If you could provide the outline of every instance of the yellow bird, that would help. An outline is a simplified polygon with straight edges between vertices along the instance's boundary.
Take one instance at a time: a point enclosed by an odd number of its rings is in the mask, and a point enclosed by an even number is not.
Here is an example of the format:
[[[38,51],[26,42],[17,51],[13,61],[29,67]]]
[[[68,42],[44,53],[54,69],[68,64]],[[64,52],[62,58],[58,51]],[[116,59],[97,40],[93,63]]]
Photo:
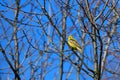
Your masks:
[[[77,51],[81,52],[81,48],[79,44],[73,37],[73,36],[70,35],[68,38],[68,43],[70,47],[74,50],[79,50]]]

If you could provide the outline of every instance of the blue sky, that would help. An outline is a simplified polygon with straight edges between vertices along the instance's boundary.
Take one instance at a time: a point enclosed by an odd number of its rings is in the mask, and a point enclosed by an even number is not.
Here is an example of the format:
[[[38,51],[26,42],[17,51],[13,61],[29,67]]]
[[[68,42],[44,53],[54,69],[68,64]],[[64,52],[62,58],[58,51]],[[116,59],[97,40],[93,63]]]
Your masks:
[[[31,69],[30,62],[33,68],[34,67],[38,68],[37,73],[36,71],[35,76],[39,77],[38,75],[42,76],[41,75],[41,72],[44,71],[44,67],[47,71],[47,73],[45,76],[45,80],[51,80],[49,79],[56,80],[52,78],[58,78],[60,73],[59,74],[60,55],[59,57],[60,53],[55,49],[56,46],[59,50],[60,48],[60,37],[58,33],[57,32],[49,22],[46,16],[43,15],[40,6],[39,7],[36,1],[31,1],[31,3],[27,4],[27,6],[22,7],[20,13],[18,18],[18,22],[19,22],[17,25],[18,29],[18,33],[17,34],[19,43],[20,51],[19,49],[20,57],[20,64],[22,64],[22,68],[19,70],[22,71],[26,70],[24,71],[26,72],[21,75],[21,78],[25,78],[25,80],[29,80],[31,76]],[[81,46],[81,40],[79,36],[82,36],[82,30],[78,20],[78,13],[75,11],[77,11],[79,7],[76,2],[73,3],[74,0],[72,0],[71,2],[70,0],[70,5],[73,5],[72,8],[74,8],[70,11],[72,16],[73,17],[67,17],[66,22],[66,40],[69,35],[73,35],[74,37],[80,44]],[[6,44],[7,46],[9,40],[11,40],[13,32],[13,27],[7,22],[2,18],[0,20],[1,21],[0,26],[0,32],[1,36],[0,43],[2,46],[2,47],[6,49],[6,53],[8,53],[9,60],[13,63],[12,58],[10,55],[10,53],[14,54],[15,53],[14,46],[14,42],[13,40],[10,44],[10,46],[6,47]],[[53,1],[55,0],[51,0],[52,5],[48,5],[50,4],[47,1],[46,5],[46,9],[49,14],[49,15],[56,14],[53,18],[53,22],[57,25],[57,27],[62,34],[62,13],[60,12],[60,8],[56,2]],[[87,43],[89,41],[91,42],[91,39],[89,35],[87,34],[85,39],[85,43],[86,45],[87,44],[84,49],[84,54],[90,58],[83,61],[90,67],[88,68],[94,69],[94,65],[93,58],[94,60],[93,53],[93,48],[91,43]],[[63,72],[64,70],[63,80],[65,80],[68,71],[72,69],[73,69],[71,74],[68,80],[75,80],[76,78],[76,67],[73,65],[67,60],[64,61]],[[10,76],[11,80],[14,78],[13,72],[9,69],[2,70],[1,68],[9,68],[9,67],[3,56],[0,51],[0,73],[5,72],[10,72],[11,75],[7,74],[5,74],[2,76],[0,75],[1,76],[3,80],[5,80],[7,76]],[[11,9],[4,7],[1,4],[0,6],[0,13],[2,14],[12,22],[13,19],[14,21],[14,17],[15,13],[13,9]],[[65,44],[65,49],[63,49],[67,52],[64,53],[65,56],[71,55],[70,59],[74,61],[76,61],[76,56],[71,54],[73,54],[73,53],[69,48],[67,44]],[[10,0],[1,0],[0,3],[1,3],[8,6],[13,8],[15,7],[15,3],[14,0],[8,1]],[[93,80],[90,76],[86,75],[84,71],[81,71],[80,79],[83,80]],[[40,56],[39,51],[41,50],[45,50],[46,48],[46,44],[48,47],[50,52],[53,51],[55,51],[52,53],[46,52],[42,53],[45,55]],[[48,45],[49,41],[48,37],[42,32],[44,32],[42,28],[44,28],[46,33],[49,34],[50,32],[50,35],[49,35],[51,39],[53,38],[52,42]],[[91,26],[89,23],[87,18],[84,18],[84,22],[86,26]],[[105,37],[106,34],[107,33],[101,30],[100,33],[102,37]],[[23,6],[24,3],[27,3],[27,0],[21,0],[21,1],[20,5]],[[104,12],[103,15],[107,14],[107,11],[109,11],[108,7],[107,7]],[[28,39],[29,40],[31,44],[37,48],[38,49],[35,49],[29,44]],[[35,13],[37,13],[37,15],[30,14],[26,14],[30,12]],[[100,25],[101,23],[99,19],[95,22],[98,23]],[[23,30],[24,30],[27,36],[23,38],[24,35]],[[107,21],[103,24],[106,25],[106,27],[109,22]],[[102,5],[99,7],[100,11],[103,7],[103,5]],[[42,25],[39,24],[39,22],[38,17],[42,23]],[[43,7],[43,1],[41,0],[40,3]],[[93,7],[94,9],[94,5],[96,4],[92,4],[91,11]],[[25,59],[26,55],[28,55],[30,56],[26,59]],[[110,59],[114,56],[110,56],[108,58]],[[51,6],[52,9],[51,9],[47,7]],[[91,32],[91,29],[88,27],[89,28],[89,32]],[[111,75],[110,74],[106,72],[107,75]],[[19,23],[23,21],[23,24]],[[6,39],[6,36],[8,36],[8,39]],[[3,10],[7,12],[2,12]],[[86,69],[84,65],[83,67],[85,69]],[[118,46],[118,43],[115,45]],[[79,14],[82,14],[82,10],[81,13]],[[73,20],[74,22],[74,23],[72,22]],[[6,33],[3,32],[6,31]],[[53,41],[54,45],[52,43]],[[27,24],[29,25],[24,25]],[[68,51],[65,50],[70,50]]]

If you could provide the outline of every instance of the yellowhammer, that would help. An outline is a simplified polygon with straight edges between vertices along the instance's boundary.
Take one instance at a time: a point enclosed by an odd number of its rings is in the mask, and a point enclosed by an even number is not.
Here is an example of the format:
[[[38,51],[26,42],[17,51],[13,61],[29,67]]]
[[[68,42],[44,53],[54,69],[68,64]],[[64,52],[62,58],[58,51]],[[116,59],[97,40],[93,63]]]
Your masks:
[[[73,37],[73,36],[70,35],[68,38],[68,43],[70,47],[74,50],[77,50],[81,52],[81,48],[79,44]]]

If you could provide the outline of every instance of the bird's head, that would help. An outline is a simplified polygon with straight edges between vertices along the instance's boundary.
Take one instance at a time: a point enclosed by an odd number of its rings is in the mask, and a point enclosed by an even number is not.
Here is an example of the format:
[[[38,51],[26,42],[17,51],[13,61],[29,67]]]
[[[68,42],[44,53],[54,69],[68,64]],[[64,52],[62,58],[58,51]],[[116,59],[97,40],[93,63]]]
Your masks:
[[[71,34],[68,38],[68,40],[73,39],[73,36]]]

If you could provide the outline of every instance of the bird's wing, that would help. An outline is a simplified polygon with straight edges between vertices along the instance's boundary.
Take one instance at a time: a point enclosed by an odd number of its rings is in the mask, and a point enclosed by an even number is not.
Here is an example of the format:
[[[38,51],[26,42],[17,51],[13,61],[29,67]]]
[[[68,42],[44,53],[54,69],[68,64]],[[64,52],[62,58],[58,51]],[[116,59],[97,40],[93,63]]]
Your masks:
[[[77,46],[77,47],[81,48],[78,42],[74,39],[70,39],[70,42]]]

